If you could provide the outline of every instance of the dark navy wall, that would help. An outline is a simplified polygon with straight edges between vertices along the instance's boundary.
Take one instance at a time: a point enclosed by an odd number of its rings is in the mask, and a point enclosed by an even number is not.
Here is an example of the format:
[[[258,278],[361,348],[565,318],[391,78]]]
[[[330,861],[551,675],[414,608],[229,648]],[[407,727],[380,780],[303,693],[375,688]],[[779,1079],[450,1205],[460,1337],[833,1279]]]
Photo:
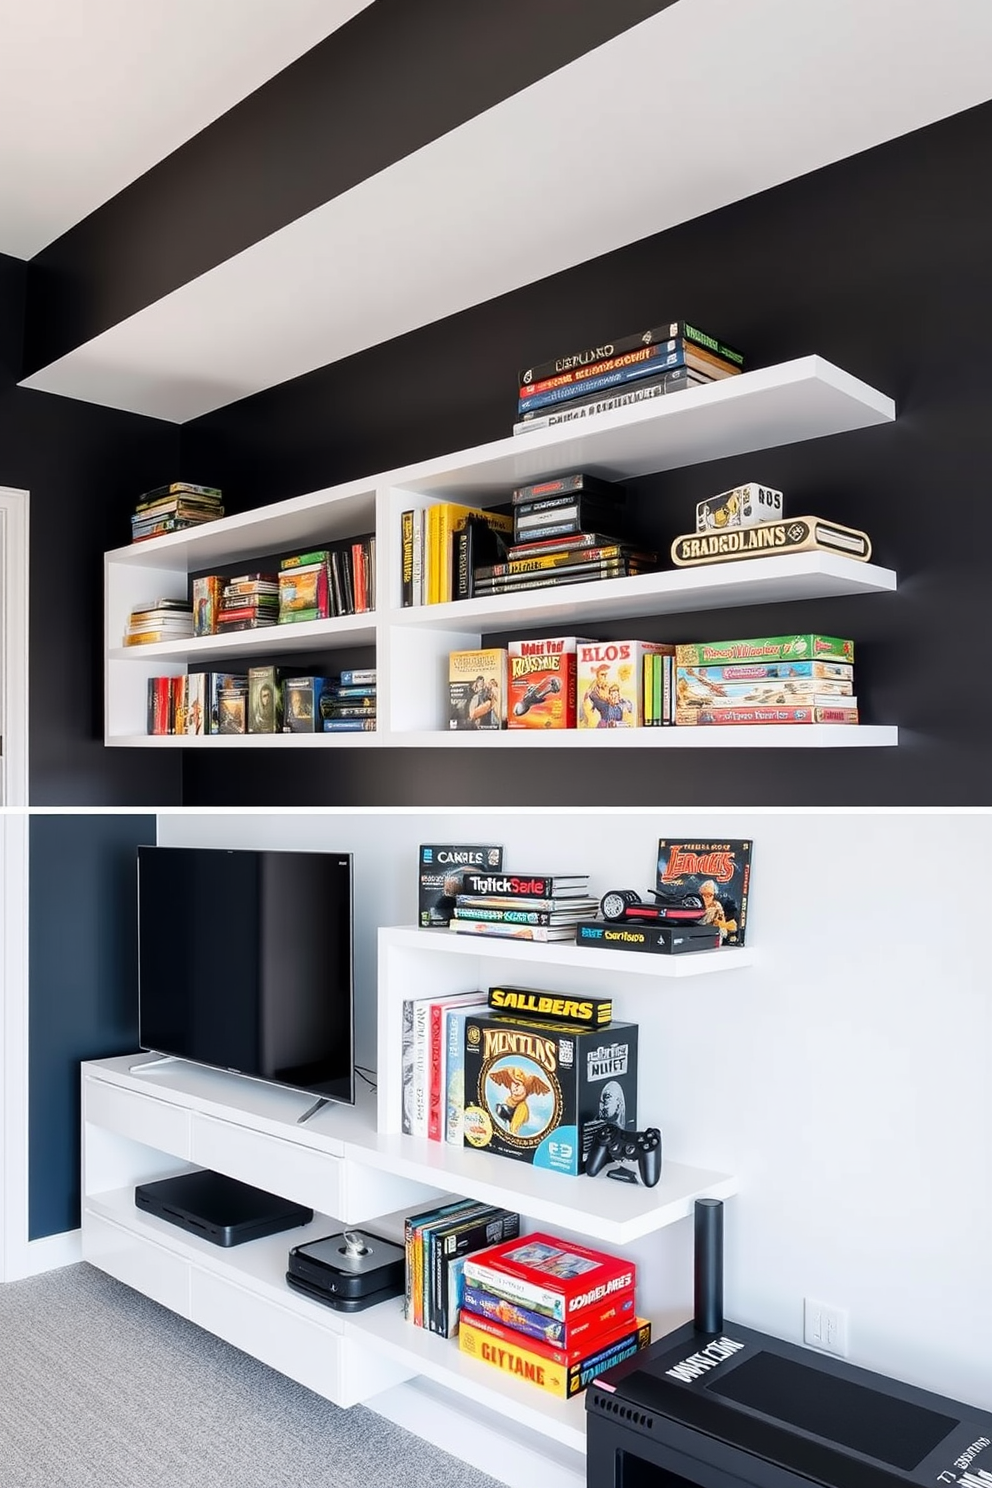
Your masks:
[[[129,541],[128,518],[138,493],[177,475],[179,426],[15,386],[21,365],[26,264],[0,254],[0,484],[30,491],[30,745],[30,802],[36,805],[114,805],[177,804],[182,766],[166,752],[106,750],[103,743],[103,552]]]
[[[736,609],[593,627],[594,636],[703,641],[814,630],[855,639],[857,688],[866,723],[897,723],[903,731],[898,749],[624,749],[615,765],[606,751],[530,751],[523,770],[518,751],[412,751],[305,751],[288,762],[275,751],[187,751],[183,783],[185,804],[452,805],[491,810],[504,800],[518,804],[938,806],[992,804],[992,773],[986,768],[992,711],[989,690],[974,685],[975,646],[987,630],[992,565],[984,533],[992,446],[992,298],[988,291],[992,220],[977,182],[975,161],[992,158],[992,103],[635,244],[184,425],[182,455],[249,507],[506,436],[514,419],[516,369],[573,348],[682,315],[743,349],[754,368],[816,352],[895,397],[899,417],[893,426],[687,468],[635,483],[638,525],[664,552],[673,534],[693,528],[695,502],[750,478],[783,488],[792,515],[815,514],[869,529],[878,562],[898,570],[899,594]]]
[[[107,1057],[137,1049],[136,846],[157,840],[154,815],[33,815],[29,826],[29,1240],[77,1229],[80,1221],[80,1157],[79,1062],[85,1059]]]

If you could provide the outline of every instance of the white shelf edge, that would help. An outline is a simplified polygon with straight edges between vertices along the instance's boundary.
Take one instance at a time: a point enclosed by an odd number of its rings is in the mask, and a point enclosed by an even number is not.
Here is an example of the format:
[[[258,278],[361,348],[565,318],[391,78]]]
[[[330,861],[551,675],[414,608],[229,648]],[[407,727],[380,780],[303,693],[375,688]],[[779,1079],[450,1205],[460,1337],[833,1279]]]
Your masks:
[[[257,629],[133,646],[116,646],[108,650],[108,660],[128,662],[159,658],[193,662],[213,656],[234,654],[239,651],[285,653],[295,651],[374,643],[376,635],[374,612],[331,619],[262,627]]]
[[[381,927],[379,948],[395,947],[416,952],[449,954],[513,962],[539,963],[572,969],[614,971],[668,978],[681,978],[734,971],[755,964],[755,953],[751,946],[734,947],[672,956],[662,954],[591,949],[568,942],[541,943],[483,936],[461,935],[440,929],[420,929],[416,927]],[[402,987],[397,995],[405,996]]]
[[[277,748],[290,749],[309,748],[376,747],[384,743],[384,736],[375,730],[351,733],[275,734],[269,735],[249,734],[229,735],[110,735],[105,738],[105,747],[228,748]]]
[[[700,748],[831,748],[890,747],[898,744],[898,727],[886,725],[761,725],[657,727],[608,730],[582,729],[539,732],[520,730],[466,732],[426,731],[391,732],[382,742],[405,748],[520,748],[529,749]]]
[[[701,566],[693,569],[664,569],[652,574],[521,591],[508,595],[389,610],[387,623],[398,628],[503,630],[515,625],[521,628],[581,607],[581,621],[631,616],[685,613],[700,610],[896,591],[898,578],[894,570],[829,553],[796,553]]]

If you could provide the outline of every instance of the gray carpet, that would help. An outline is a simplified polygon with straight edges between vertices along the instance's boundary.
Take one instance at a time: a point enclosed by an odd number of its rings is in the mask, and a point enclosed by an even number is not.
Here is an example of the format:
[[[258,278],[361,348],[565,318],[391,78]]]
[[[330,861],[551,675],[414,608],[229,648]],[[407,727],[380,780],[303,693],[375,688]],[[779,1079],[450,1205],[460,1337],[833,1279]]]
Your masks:
[[[339,1408],[88,1265],[84,1263],[0,1287],[0,1488],[346,1488],[500,1488],[496,1481],[469,1468],[364,1407]]]

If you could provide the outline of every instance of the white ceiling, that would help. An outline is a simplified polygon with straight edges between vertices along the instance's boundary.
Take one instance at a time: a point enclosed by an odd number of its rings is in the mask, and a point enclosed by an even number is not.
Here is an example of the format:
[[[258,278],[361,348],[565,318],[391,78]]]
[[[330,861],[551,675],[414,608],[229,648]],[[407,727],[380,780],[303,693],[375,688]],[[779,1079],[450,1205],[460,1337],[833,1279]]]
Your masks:
[[[0,252],[28,259],[367,6],[371,0],[0,0]]]
[[[283,229],[35,374],[26,385],[180,422],[450,314],[992,98],[992,4],[983,0],[760,0],[683,0]]]

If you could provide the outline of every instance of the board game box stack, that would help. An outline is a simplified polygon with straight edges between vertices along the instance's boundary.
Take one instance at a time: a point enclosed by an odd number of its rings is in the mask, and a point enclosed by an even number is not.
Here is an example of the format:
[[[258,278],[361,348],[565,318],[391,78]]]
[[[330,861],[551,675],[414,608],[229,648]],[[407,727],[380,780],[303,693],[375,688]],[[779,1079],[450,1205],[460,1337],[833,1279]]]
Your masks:
[[[377,668],[343,669],[339,674],[323,680],[319,698],[318,711],[323,733],[375,732],[377,711]]]
[[[597,901],[588,895],[588,874],[561,875],[519,874],[492,870],[470,871],[463,874],[461,887],[455,894],[449,928],[454,933],[545,942],[575,940],[575,925],[594,914]]]
[[[557,1398],[567,1399],[581,1392],[598,1373],[648,1346],[652,1325],[636,1313],[636,1263],[540,1231],[466,1255],[463,1267],[463,1291],[458,1333],[460,1351],[482,1363],[541,1388]]]
[[[519,1234],[521,1216],[513,1210],[463,1198],[407,1217],[404,1224],[405,1278],[405,1317],[414,1325],[449,1338],[457,1332],[462,1302],[464,1264],[471,1255],[516,1238]]]
[[[512,492],[513,540],[501,560],[473,568],[470,593],[474,596],[501,594],[654,571],[659,555],[626,537],[626,488],[579,471],[522,487]]]
[[[595,1132],[607,1121],[627,1130],[636,1130],[638,1053],[638,1025],[612,1019],[612,1000],[593,997],[573,997],[532,988],[499,986],[489,988],[487,1006],[480,1011],[468,1007],[464,1025],[464,1107],[462,1125],[463,1145],[573,1177],[583,1171]]]
[[[278,624],[279,594],[278,578],[275,572],[256,571],[246,573],[225,579],[215,629],[218,634],[261,628]]]
[[[684,390],[741,373],[745,363],[741,352],[685,321],[674,321],[597,345],[592,345],[568,352],[520,372],[518,382],[517,420],[513,427],[514,435],[575,421]]]
[[[124,645],[129,647],[184,639],[193,636],[193,609],[191,603],[183,599],[159,598],[150,603],[137,605],[130,613],[123,640]]]
[[[282,624],[329,618],[331,611],[331,587],[329,574],[330,550],[320,549],[281,559],[278,577],[278,622]]]
[[[853,676],[854,644],[851,640],[813,634],[680,644],[676,649],[676,725],[700,727],[763,724],[803,725],[814,724],[856,725],[860,718]]]
[[[181,482],[174,482],[146,492],[139,498],[131,519],[132,542],[139,542],[211,521],[223,516],[222,491],[218,488]]]

